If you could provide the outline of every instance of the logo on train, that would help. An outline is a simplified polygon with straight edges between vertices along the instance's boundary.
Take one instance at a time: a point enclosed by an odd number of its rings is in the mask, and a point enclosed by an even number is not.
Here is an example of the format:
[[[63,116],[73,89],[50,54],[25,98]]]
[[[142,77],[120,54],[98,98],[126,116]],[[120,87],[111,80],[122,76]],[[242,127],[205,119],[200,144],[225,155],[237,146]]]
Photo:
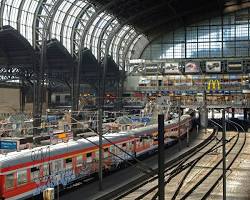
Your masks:
[[[210,91],[217,91],[221,90],[221,84],[219,80],[209,80],[207,87],[207,90]]]

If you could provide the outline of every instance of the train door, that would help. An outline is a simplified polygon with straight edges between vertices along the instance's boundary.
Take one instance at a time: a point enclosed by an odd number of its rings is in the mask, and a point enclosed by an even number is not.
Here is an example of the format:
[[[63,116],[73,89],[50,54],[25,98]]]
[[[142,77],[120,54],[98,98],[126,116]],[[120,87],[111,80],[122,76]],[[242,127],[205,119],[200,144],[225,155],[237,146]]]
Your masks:
[[[83,170],[83,165],[84,161],[83,160],[83,155],[77,155],[75,158],[75,172],[76,176],[80,176],[81,174],[82,168]]]

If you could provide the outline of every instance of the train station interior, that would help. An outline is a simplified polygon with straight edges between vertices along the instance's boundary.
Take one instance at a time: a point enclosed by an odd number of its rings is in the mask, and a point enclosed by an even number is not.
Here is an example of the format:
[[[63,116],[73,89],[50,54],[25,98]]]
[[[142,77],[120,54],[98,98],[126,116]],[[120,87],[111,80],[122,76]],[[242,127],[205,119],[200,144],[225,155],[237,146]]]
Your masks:
[[[113,199],[193,199],[219,199],[245,200],[250,199],[250,109],[250,1],[244,0],[119,0],[0,0],[0,200],[38,199],[57,200],[83,199],[87,200],[96,199],[108,200]]]

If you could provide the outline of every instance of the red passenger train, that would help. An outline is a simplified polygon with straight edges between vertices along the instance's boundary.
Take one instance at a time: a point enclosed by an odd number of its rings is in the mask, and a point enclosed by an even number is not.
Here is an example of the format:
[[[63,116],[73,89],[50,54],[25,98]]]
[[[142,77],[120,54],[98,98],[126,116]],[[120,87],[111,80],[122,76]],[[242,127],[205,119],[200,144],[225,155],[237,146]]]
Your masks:
[[[54,187],[58,185],[65,186],[72,183],[86,178],[98,172],[98,161],[99,155],[98,146],[98,137],[89,137],[91,138],[69,141],[69,142],[23,150],[0,155],[0,199],[25,199],[39,194],[49,187]],[[104,134],[105,137],[114,144],[112,144],[103,138],[103,170],[111,170],[118,167],[125,160],[131,159],[129,155],[136,157],[143,155],[156,150],[157,146],[158,125],[155,124],[124,132]],[[165,144],[169,143],[175,140],[179,137],[178,130],[178,119],[173,119],[165,122]],[[180,137],[192,128],[192,120],[190,115],[182,115],[180,123]],[[128,154],[124,153],[125,150]]]

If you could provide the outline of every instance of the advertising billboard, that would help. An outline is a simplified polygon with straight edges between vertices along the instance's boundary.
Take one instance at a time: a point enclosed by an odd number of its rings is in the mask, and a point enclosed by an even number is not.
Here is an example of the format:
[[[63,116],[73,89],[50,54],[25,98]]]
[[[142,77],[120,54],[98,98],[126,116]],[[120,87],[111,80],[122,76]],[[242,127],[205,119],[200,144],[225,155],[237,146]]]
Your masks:
[[[164,64],[163,69],[164,73],[168,74],[169,73],[180,73],[179,67],[179,63],[165,63],[165,66]]]
[[[185,63],[185,73],[196,73],[200,72],[200,66],[199,62],[191,61],[189,61]]]
[[[242,61],[228,61],[227,64],[227,68],[228,72],[238,72],[242,71]]]
[[[206,64],[206,72],[221,72],[221,62],[219,61],[207,61]]]

